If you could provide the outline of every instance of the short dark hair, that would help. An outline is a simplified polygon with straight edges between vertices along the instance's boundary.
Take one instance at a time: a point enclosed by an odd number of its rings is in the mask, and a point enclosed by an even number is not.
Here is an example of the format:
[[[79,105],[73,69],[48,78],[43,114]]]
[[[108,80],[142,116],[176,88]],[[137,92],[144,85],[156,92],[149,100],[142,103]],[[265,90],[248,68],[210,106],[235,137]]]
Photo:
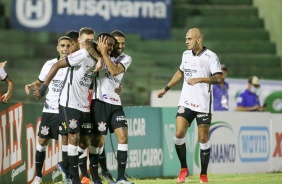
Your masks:
[[[72,39],[70,37],[66,36],[62,36],[58,39],[58,43],[62,40],[67,40],[72,41]]]
[[[66,31],[65,36],[71,37],[69,38],[73,39],[78,39],[79,35],[79,32],[75,30],[71,30],[67,32]]]
[[[111,32],[111,35],[114,37],[118,36],[119,37],[124,37],[125,38],[124,32],[123,34],[120,30],[115,30]]]
[[[116,43],[116,41],[115,37],[108,33],[102,33],[97,36],[97,41],[101,36],[105,37],[109,37],[114,39],[115,41]]]
[[[79,36],[81,36],[83,34],[87,34],[88,35],[92,34],[95,35],[95,30],[91,28],[86,27],[82,27],[84,28],[81,28],[79,32]]]

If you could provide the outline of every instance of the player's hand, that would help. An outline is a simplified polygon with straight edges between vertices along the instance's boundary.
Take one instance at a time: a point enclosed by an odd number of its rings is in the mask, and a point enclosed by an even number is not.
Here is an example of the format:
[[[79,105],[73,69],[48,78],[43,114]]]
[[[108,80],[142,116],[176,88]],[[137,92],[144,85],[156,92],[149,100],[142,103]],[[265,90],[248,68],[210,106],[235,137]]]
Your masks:
[[[101,55],[97,49],[97,45],[96,43],[89,40],[85,40],[85,47],[87,51],[93,58],[98,59],[100,56],[101,58]]]
[[[48,88],[48,86],[44,84],[43,84],[41,87],[32,94],[38,99],[42,98],[45,94],[45,93]]]
[[[32,84],[29,84],[25,85],[25,90],[26,94],[28,94],[29,96],[31,85]]]
[[[42,97],[37,89],[33,94],[36,98],[37,99],[41,99]]]
[[[94,70],[92,70],[93,73],[97,72],[101,70],[103,65],[102,59],[103,58],[99,57]]]
[[[103,54],[107,54],[108,50],[107,37],[108,36],[102,36],[98,38],[98,47],[102,55]]]
[[[11,99],[12,95],[11,93],[5,93],[1,98],[3,103],[9,103],[10,99]]]
[[[157,97],[160,98],[161,98],[165,95],[167,91],[164,89],[162,89],[157,92]]]
[[[6,65],[7,61],[2,62],[0,63],[0,67],[3,67],[3,69]]]
[[[116,94],[117,93],[119,95],[120,95],[123,87],[122,82],[117,89],[116,87],[114,90]]]
[[[200,82],[200,79],[198,78],[190,78],[187,82],[187,84],[192,85],[196,84]]]

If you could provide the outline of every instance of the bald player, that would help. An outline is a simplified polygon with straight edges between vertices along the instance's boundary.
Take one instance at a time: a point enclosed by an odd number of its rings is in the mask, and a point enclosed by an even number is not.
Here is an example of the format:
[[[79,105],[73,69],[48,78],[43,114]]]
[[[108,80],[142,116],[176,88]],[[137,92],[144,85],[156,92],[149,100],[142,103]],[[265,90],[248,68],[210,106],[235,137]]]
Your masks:
[[[186,34],[186,44],[188,48],[183,54],[181,65],[174,75],[164,88],[157,93],[158,98],[162,98],[167,92],[171,88],[184,78],[181,94],[178,105],[178,111],[176,117],[176,128],[174,140],[176,151],[181,165],[181,169],[176,183],[183,183],[188,175],[189,177],[189,172],[186,159],[186,133],[192,122],[196,117],[198,129],[198,139],[200,146],[200,153],[201,165],[200,182],[204,183],[208,182],[207,170],[209,161],[210,153],[209,131],[211,122],[211,107],[212,84],[218,84],[222,82],[222,74],[220,61],[215,53],[203,46],[203,36],[199,28],[192,28]]]

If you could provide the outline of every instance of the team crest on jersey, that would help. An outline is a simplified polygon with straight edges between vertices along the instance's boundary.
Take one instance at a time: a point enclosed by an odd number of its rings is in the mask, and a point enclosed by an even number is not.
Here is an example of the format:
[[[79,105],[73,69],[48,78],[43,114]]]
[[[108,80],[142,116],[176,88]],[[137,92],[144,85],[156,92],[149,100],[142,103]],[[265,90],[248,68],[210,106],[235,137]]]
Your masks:
[[[102,123],[98,123],[98,130],[102,132],[106,130],[106,123],[100,122]]]
[[[69,120],[69,127],[73,129],[77,128],[77,120],[73,119],[71,120]]]
[[[199,66],[200,68],[204,68],[206,63],[204,60],[200,60],[200,65]]]
[[[41,134],[44,135],[48,135],[49,133],[49,127],[44,126],[42,127],[41,128]]]
[[[181,105],[178,109],[178,113],[180,114],[185,112],[185,108],[182,106]]]

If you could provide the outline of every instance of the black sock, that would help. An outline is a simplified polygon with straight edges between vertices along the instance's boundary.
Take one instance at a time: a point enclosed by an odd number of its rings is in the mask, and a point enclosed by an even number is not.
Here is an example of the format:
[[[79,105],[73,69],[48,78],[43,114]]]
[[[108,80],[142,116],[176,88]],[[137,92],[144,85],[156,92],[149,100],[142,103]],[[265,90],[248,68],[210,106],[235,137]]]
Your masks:
[[[99,180],[100,178],[98,174],[98,169],[99,155],[97,154],[93,154],[89,153],[90,167],[91,174],[93,182],[94,181]]]
[[[69,170],[73,178],[73,183],[77,183],[79,182],[80,184],[80,180],[78,168],[78,155],[76,155],[72,156],[68,155],[69,161]]]
[[[36,170],[36,176],[43,178],[42,177],[42,170],[45,158],[46,153],[45,151],[43,152],[39,152],[37,149],[36,152],[35,156]]]
[[[62,151],[62,160],[66,159],[68,156],[68,152],[66,151]]]
[[[127,151],[124,151],[118,150],[117,153],[118,170],[118,176],[117,178],[119,179],[124,177],[125,170],[127,161]]]
[[[85,177],[89,178],[87,171],[87,156],[83,156],[85,157],[79,158],[78,163],[79,163],[79,167],[83,177]],[[79,154],[79,156],[83,154],[84,153],[78,152]]]
[[[108,172],[106,161],[105,151],[105,147],[103,150],[103,151],[99,156],[99,163],[103,173]]]
[[[176,150],[179,160],[180,160],[181,168],[187,168],[186,155],[186,145],[185,143],[181,145],[175,145]]]
[[[201,166],[201,174],[207,174],[207,170],[209,162],[210,154],[210,148],[209,148],[205,150],[200,150]]]
[[[64,169],[68,170],[69,168],[69,163],[68,152],[66,151],[67,152],[62,152],[62,162],[61,160],[60,164]]]

